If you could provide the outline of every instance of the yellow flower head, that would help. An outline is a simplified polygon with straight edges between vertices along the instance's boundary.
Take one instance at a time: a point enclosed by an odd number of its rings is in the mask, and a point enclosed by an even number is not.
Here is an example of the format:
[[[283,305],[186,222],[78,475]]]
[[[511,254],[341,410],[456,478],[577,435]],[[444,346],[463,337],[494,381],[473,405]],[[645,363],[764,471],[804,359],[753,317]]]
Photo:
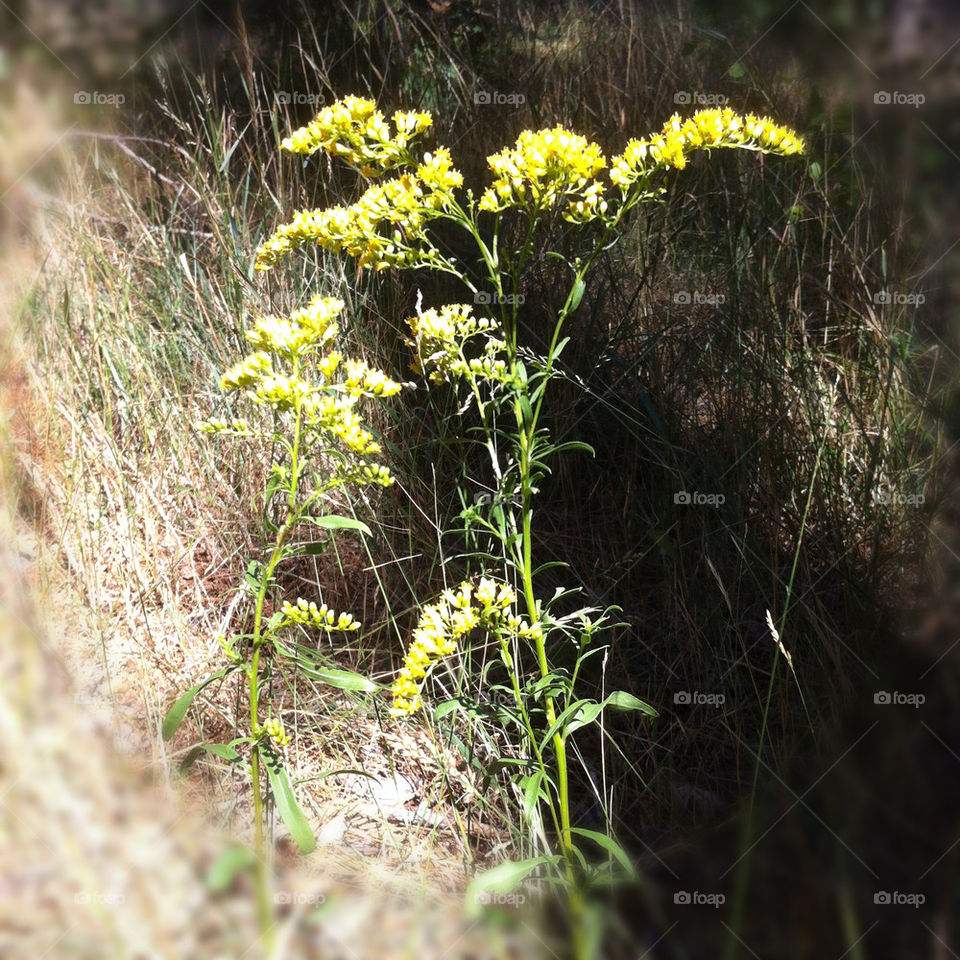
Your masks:
[[[462,184],[462,176],[449,166],[449,153],[441,147],[415,174],[407,173],[368,188],[357,202],[349,206],[299,212],[290,223],[283,225],[258,248],[256,264],[257,270],[269,270],[290,251],[310,241],[333,253],[344,253],[357,258],[360,266],[381,269],[391,267],[406,268],[428,265],[436,260],[438,253],[426,236],[425,225],[450,207],[453,188]]]
[[[412,163],[408,148],[412,140],[432,125],[432,116],[427,112],[398,112],[393,115],[394,127],[393,131],[372,100],[353,96],[349,96],[321,110],[315,119],[282,141],[281,148],[292,152],[310,155],[321,148],[360,169],[365,176],[377,177],[390,168]]]
[[[776,124],[769,117],[758,117],[752,114],[741,115],[729,108],[712,108],[698,111],[684,121],[677,113],[668,119],[659,132],[645,139],[629,141],[623,153],[612,159],[609,174],[612,183],[624,190],[636,181],[656,171],[671,168],[682,169],[693,152],[717,147],[738,148],[782,155],[801,154],[805,145],[793,130]]]
[[[511,586],[483,577],[476,586],[466,580],[456,588],[445,590],[436,602],[423,608],[404,662],[392,686],[393,705],[390,713],[395,716],[404,716],[417,712],[423,704],[421,693],[422,682],[438,661],[455,653],[459,642],[477,628],[501,631],[526,639],[542,637],[542,629],[538,623],[532,626],[511,612],[517,598]]]
[[[441,307],[429,309],[407,319],[413,337],[405,342],[417,351],[420,364],[430,370],[429,378],[433,383],[450,382],[461,378],[473,383],[481,379],[502,383],[510,378],[504,354],[506,344],[499,336],[499,326],[491,319],[472,316],[472,306],[465,304],[450,304]],[[479,355],[468,358],[466,352],[478,352],[468,347],[469,342],[482,338]]]
[[[284,623],[295,623],[328,631],[342,631],[349,632],[359,630],[361,624],[348,613],[337,614],[325,604],[319,606],[314,602],[309,602],[302,598],[298,598],[296,605],[284,601],[282,608]]]
[[[494,212],[513,207],[520,207],[532,212],[552,208],[560,199],[568,201],[565,210],[572,217],[586,219],[592,204],[590,197],[595,195],[589,188],[606,162],[598,145],[559,126],[552,129],[522,132],[513,147],[488,157],[488,164],[496,179],[481,197],[479,209]],[[577,202],[586,206],[573,207]]]
[[[354,408],[361,397],[381,399],[397,394],[402,386],[368,363],[343,357],[340,351],[329,348],[339,329],[336,320],[345,304],[338,298],[318,296],[285,318],[270,316],[257,318],[245,336],[259,349],[226,371],[220,381],[223,390],[243,390],[252,401],[271,408],[276,415],[299,415],[303,426],[314,434],[339,443],[341,449],[332,478],[339,482],[355,482],[389,486],[394,481],[388,469],[368,459],[382,450]],[[200,430],[242,436],[254,435],[246,420],[209,420],[198,425]]]

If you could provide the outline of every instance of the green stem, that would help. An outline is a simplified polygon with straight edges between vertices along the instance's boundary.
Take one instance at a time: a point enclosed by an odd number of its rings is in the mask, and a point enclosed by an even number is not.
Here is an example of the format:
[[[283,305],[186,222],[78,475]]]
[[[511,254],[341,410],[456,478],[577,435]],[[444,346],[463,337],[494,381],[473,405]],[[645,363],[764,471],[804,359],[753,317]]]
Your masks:
[[[290,480],[286,520],[278,531],[272,553],[260,577],[255,602],[253,632],[253,647],[248,677],[251,735],[254,739],[251,754],[251,776],[254,805],[254,842],[256,857],[255,877],[258,923],[265,952],[269,956],[272,951],[274,925],[269,854],[266,841],[264,796],[261,787],[261,756],[259,746],[260,655],[266,638],[263,632],[263,610],[267,592],[273,581],[275,569],[283,555],[283,548],[287,535],[303,511],[295,507],[296,495],[299,483],[300,459],[300,445],[302,426],[302,406],[298,396],[295,400],[295,420],[291,456]],[[299,360],[295,359],[293,367],[293,379],[299,374]]]

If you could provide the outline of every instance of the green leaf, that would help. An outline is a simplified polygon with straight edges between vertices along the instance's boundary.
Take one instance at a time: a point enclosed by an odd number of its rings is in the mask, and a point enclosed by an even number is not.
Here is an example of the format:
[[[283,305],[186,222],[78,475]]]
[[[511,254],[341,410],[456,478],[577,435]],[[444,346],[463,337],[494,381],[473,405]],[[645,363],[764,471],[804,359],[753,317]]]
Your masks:
[[[615,691],[606,698],[604,703],[619,711],[640,711],[651,717],[658,717],[659,715],[655,709],[626,691]]]
[[[602,703],[593,703],[585,705],[582,710],[578,712],[576,716],[571,719],[567,725],[565,735],[571,734],[576,730],[592,723],[602,711],[606,704],[606,700]]]
[[[594,703],[594,701],[584,700],[580,700],[570,705],[560,714],[549,728],[543,738],[541,744],[541,750],[546,748],[552,738],[558,733],[563,734],[570,719],[584,708]]]
[[[294,555],[315,556],[319,556],[327,552],[329,544],[325,542],[312,542],[294,545],[290,550]]]
[[[449,714],[463,707],[459,700],[450,700],[439,704],[435,708],[433,716],[435,721],[438,721]]]
[[[164,740],[168,740],[174,735],[181,724],[191,704],[198,694],[208,685],[216,680],[224,677],[240,667],[232,665],[218,672],[185,692],[173,705],[168,712],[163,722],[161,732]]]
[[[346,529],[357,530],[365,536],[372,536],[372,532],[366,524],[354,518],[335,515],[327,515],[319,517],[311,517],[305,518],[314,525],[323,529],[331,530]]]
[[[474,877],[467,888],[465,897],[467,917],[474,918],[482,911],[484,893],[509,894],[539,866],[559,861],[559,856],[543,856],[521,861],[506,861]]]
[[[571,832],[590,839],[613,856],[624,868],[629,877],[636,877],[636,871],[628,855],[617,841],[605,834],[577,827],[571,827]]]
[[[219,855],[209,868],[205,880],[207,888],[211,891],[217,893],[222,892],[229,888],[236,876],[241,872],[254,864],[256,859],[252,850],[246,847],[234,846],[228,848]]]
[[[378,685],[366,677],[355,672],[341,669],[308,666],[298,659],[297,661],[299,669],[308,677],[331,686],[341,689],[371,693],[379,689]]]
[[[569,441],[560,444],[552,448],[549,452],[551,454],[562,453],[572,451],[583,451],[589,453],[592,457],[596,457],[595,449],[588,443],[577,441]]]
[[[181,762],[179,768],[181,774],[186,772],[193,764],[200,754],[205,752],[221,758],[229,762],[235,762],[240,759],[240,755],[231,744],[197,744],[188,751]]]
[[[520,785],[524,792],[523,810],[524,818],[528,823],[532,823],[532,817],[536,806],[541,799],[547,799],[542,787],[544,772],[540,770],[520,780]]]
[[[245,580],[249,587],[255,592],[259,591],[260,585],[261,564],[257,561],[252,559],[248,566],[245,575]]]
[[[570,295],[567,313],[573,313],[579,306],[583,297],[585,289],[585,284],[582,278],[578,278],[575,283]]]
[[[270,780],[273,795],[277,810],[302,853],[310,853],[316,846],[315,838],[302,810],[297,802],[286,771],[283,767],[279,758],[273,750],[264,744],[260,748]]]

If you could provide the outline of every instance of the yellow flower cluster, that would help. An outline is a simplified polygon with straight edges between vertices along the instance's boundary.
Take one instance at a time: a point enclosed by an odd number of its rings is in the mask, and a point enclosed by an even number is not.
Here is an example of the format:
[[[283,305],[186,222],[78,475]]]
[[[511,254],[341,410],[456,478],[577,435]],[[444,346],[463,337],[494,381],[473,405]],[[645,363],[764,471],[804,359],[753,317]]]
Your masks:
[[[521,133],[514,146],[488,157],[488,164],[496,179],[481,197],[479,209],[494,212],[511,207],[521,207],[531,212],[550,209],[561,199],[568,200],[562,215],[566,219],[577,222],[585,222],[601,214],[606,208],[596,176],[606,163],[599,146],[559,126],[535,132],[528,130]]]
[[[262,351],[272,351],[287,359],[299,356],[311,347],[325,344],[337,336],[339,329],[334,321],[344,307],[343,301],[336,298],[315,297],[307,307],[296,310],[289,319],[270,316],[262,317],[256,320],[253,327],[246,334],[247,339]]]
[[[258,735],[266,735],[275,742],[278,746],[283,747],[290,743],[291,738],[285,731],[282,720],[273,717],[267,719],[255,734]]]
[[[657,170],[671,167],[681,169],[686,165],[689,156],[693,151],[718,147],[741,148],[782,155],[803,153],[804,143],[793,130],[775,123],[768,117],[759,117],[753,114],[740,115],[728,107],[699,110],[684,121],[675,113],[664,125],[660,132],[645,139],[629,141],[623,153],[612,159],[609,175],[613,184],[625,190],[634,182]]]
[[[242,437],[248,437],[253,434],[247,419],[235,418],[228,420],[220,418],[212,418],[197,423],[196,427],[200,432],[224,434]]]
[[[343,384],[349,394],[356,397],[364,395],[382,398],[392,396],[400,392],[401,388],[400,384],[391,380],[380,370],[370,367],[365,361],[347,360],[344,365],[345,378]]]
[[[294,623],[314,627],[328,631],[354,631],[359,630],[361,624],[348,613],[337,614],[325,604],[319,606],[314,602],[309,602],[299,597],[295,606],[284,600],[281,610],[285,623]]]
[[[494,381],[504,382],[510,379],[506,361],[499,356],[506,348],[505,342],[495,335],[500,329],[493,319],[472,317],[472,308],[466,304],[449,304],[438,309],[432,308],[407,319],[413,337],[405,342],[417,351],[419,364],[430,369],[429,379],[434,383],[449,382],[460,377],[472,380],[483,378]],[[468,359],[465,354],[467,342],[478,335],[485,336],[480,356]]]
[[[426,237],[425,228],[427,223],[449,209],[453,189],[462,183],[462,175],[451,168],[449,152],[441,148],[419,167],[416,174],[406,173],[380,184],[374,184],[352,205],[298,212],[290,223],[283,225],[257,249],[256,270],[269,270],[292,250],[311,241],[331,252],[347,254],[357,258],[361,267],[381,269],[423,266],[438,262],[439,254]],[[381,233],[381,227],[389,231],[387,236]]]
[[[402,386],[365,362],[348,359],[329,345],[339,332],[336,319],[345,306],[341,299],[317,296],[305,307],[295,310],[287,318],[263,317],[255,321],[246,336],[258,349],[226,371],[219,381],[223,390],[244,390],[254,402],[268,406],[278,413],[299,412],[305,427],[337,439],[350,453],[365,457],[381,452],[380,448],[354,408],[360,397],[385,398],[399,393]],[[339,480],[391,485],[392,479],[387,468],[364,461],[357,463],[347,460],[339,465],[336,476]],[[249,436],[250,429],[245,420],[211,420],[199,425],[202,430]],[[283,372],[274,368],[275,361],[294,363],[294,371]],[[312,371],[319,377],[307,379]]]
[[[506,632],[524,638],[536,638],[543,635],[539,624],[531,625],[511,612],[517,598],[511,586],[482,577],[476,587],[469,581],[462,582],[458,588],[445,590],[439,600],[423,609],[404,663],[392,686],[393,702],[391,713],[395,717],[412,714],[422,707],[420,688],[425,677],[439,660],[456,652],[458,642],[477,627]]]
[[[430,112],[412,112],[398,111],[393,116],[393,131],[372,100],[354,96],[349,96],[321,110],[315,119],[282,141],[281,147],[290,152],[310,154],[322,149],[360,169],[365,177],[380,176],[385,170],[411,162],[408,148],[413,139],[433,125]]]

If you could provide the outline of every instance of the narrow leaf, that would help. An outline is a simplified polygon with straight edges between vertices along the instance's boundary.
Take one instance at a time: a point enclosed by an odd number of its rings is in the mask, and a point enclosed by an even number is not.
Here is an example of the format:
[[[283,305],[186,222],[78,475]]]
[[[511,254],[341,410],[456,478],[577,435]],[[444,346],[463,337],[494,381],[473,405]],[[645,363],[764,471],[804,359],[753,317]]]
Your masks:
[[[621,711],[639,711],[651,717],[658,717],[659,715],[655,709],[626,691],[615,691],[606,698],[604,703],[609,705],[613,709]]]
[[[616,840],[605,834],[583,828],[571,827],[571,832],[590,839],[613,856],[623,867],[629,876],[635,876],[635,869],[628,855]]]
[[[574,312],[579,306],[583,297],[585,289],[585,284],[582,278],[578,278],[571,292],[569,303],[568,313]]]
[[[298,666],[305,676],[334,687],[341,689],[371,693],[378,689],[378,685],[366,677],[352,671],[331,668],[313,667],[307,666],[298,660]]]
[[[168,740],[174,735],[181,724],[191,704],[198,694],[209,684],[224,677],[238,668],[232,665],[216,673],[187,691],[175,702],[168,712],[163,722],[161,732],[164,740]]]
[[[559,856],[544,856],[521,861],[506,861],[476,876],[467,887],[465,901],[468,916],[476,916],[485,900],[484,894],[494,893],[505,895],[511,892],[538,867],[558,860]]]
[[[540,799],[546,799],[541,788],[544,776],[543,770],[540,770],[529,776],[522,779],[520,783],[524,791],[523,812],[525,820],[529,823],[532,823],[532,817],[535,808]]]
[[[303,812],[296,799],[286,771],[283,767],[278,756],[269,748],[261,746],[261,751],[268,773],[277,810],[302,853],[310,853],[316,846],[315,838]]]
[[[184,757],[179,767],[180,773],[185,773],[193,764],[199,755],[205,752],[221,758],[229,762],[234,762],[240,759],[240,755],[230,744],[198,744],[191,748]]]
[[[372,536],[372,532],[368,526],[362,522],[354,518],[335,515],[326,515],[319,517],[311,517],[307,518],[311,523],[320,528],[329,530],[346,529],[357,530],[365,536]]]
[[[236,876],[255,862],[255,855],[248,847],[234,846],[223,851],[209,867],[206,877],[206,885],[209,890],[216,893],[222,892],[229,888]]]

